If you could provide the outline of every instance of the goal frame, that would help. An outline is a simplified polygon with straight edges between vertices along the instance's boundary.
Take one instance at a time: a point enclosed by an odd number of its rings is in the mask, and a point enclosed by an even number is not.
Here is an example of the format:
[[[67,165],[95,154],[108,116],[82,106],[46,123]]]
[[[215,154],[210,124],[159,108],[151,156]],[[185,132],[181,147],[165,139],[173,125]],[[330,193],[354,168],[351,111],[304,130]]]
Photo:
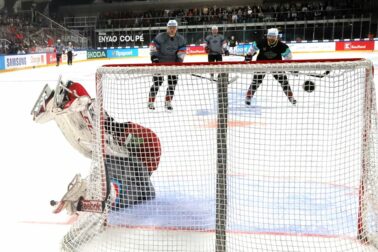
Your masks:
[[[217,81],[217,97],[218,101],[217,126],[217,151],[216,196],[216,226],[215,230],[216,240],[215,252],[226,252],[227,233],[226,231],[227,221],[227,207],[220,206],[227,206],[227,150],[228,108],[228,73],[221,73]],[[369,137],[372,132],[372,123],[371,111],[375,103],[374,99],[375,95],[372,83],[373,68],[366,67],[364,109],[363,113],[365,118],[363,126],[362,148],[361,172],[360,183],[358,190],[358,210],[357,231],[356,238],[363,243],[369,243],[365,229],[363,212],[366,197],[365,194],[367,168],[366,166],[369,158],[369,148],[370,141]],[[179,63],[137,64],[107,64],[102,66],[102,70],[112,68],[117,69],[153,67],[175,67],[179,68],[205,66],[244,65],[258,65],[265,66],[281,64],[285,66],[285,70],[295,70],[295,63],[303,64],[322,63],[326,65],[339,62],[352,62],[367,61],[362,58],[344,58],[340,59],[322,59],[300,60],[265,61],[237,62],[211,62]],[[101,94],[101,84],[103,76],[102,72],[98,70],[96,74],[96,82],[97,104],[101,105],[96,107],[96,114],[100,116],[100,121],[103,121],[105,114],[103,106],[103,98]],[[102,170],[102,185],[107,185],[102,189],[103,193],[100,201],[106,202],[111,192],[105,168],[102,163],[100,170]],[[99,125],[101,133],[97,137],[96,141],[102,145],[97,146],[96,155],[100,155],[105,156],[105,139],[103,136],[105,133],[104,124]],[[332,67],[326,70],[333,71]],[[81,209],[83,212],[89,210]]]

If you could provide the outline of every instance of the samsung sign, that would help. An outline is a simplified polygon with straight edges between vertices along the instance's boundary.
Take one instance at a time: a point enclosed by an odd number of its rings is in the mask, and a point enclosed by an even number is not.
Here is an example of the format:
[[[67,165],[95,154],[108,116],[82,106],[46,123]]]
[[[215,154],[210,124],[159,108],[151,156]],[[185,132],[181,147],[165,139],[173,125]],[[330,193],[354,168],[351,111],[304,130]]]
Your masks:
[[[99,43],[103,43],[126,42],[144,42],[144,39],[143,34],[141,35],[117,35],[119,36],[113,35],[99,35],[98,37],[98,41]]]
[[[27,64],[27,57],[25,56],[21,56],[16,57],[7,57],[6,60],[6,68],[18,67],[22,66],[26,66]]]

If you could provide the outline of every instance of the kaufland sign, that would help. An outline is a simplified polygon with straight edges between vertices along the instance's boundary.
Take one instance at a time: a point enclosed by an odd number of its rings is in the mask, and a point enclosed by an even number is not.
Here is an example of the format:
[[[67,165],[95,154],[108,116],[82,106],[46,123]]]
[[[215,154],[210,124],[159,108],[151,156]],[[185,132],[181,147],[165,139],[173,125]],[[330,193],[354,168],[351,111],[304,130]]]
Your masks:
[[[348,51],[367,50],[374,50],[374,41],[340,41],[336,42],[336,51]]]

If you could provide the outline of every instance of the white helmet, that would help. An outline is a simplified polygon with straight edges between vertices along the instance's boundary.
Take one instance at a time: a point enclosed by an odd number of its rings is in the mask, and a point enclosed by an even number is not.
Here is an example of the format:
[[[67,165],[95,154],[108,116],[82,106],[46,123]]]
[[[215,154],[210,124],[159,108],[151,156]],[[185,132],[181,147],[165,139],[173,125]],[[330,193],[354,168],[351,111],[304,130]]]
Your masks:
[[[177,27],[178,25],[177,21],[175,20],[169,20],[167,24],[167,27]]]
[[[269,30],[268,28],[267,36],[278,37],[278,29],[276,28],[270,28]]]
[[[60,43],[61,41],[62,40],[58,39],[57,42]]]

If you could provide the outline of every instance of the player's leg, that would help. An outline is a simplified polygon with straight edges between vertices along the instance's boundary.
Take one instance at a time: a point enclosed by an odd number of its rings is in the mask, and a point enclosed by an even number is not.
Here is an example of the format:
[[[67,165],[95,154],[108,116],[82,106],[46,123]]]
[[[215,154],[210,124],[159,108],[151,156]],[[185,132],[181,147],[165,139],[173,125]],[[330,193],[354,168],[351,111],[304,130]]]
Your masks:
[[[56,66],[59,66],[61,55],[60,54],[56,54]]]
[[[145,165],[137,158],[131,155],[130,157],[126,157],[108,156],[105,161],[105,164],[110,181],[116,189],[117,193],[117,197],[114,205],[114,209],[124,208],[150,200],[155,198],[155,190],[150,178],[150,173]]]
[[[255,93],[262,82],[265,76],[265,73],[255,73],[253,77],[253,78],[252,82],[248,89],[246,94],[246,98],[245,102],[247,106],[251,105],[251,101]]]
[[[149,109],[155,109],[154,103],[156,98],[157,92],[158,94],[159,89],[162,84],[164,80],[163,76],[157,75],[155,76],[153,76],[153,84],[150,89],[149,95],[148,106]]]
[[[216,60],[216,55],[208,54],[208,62],[215,62]],[[211,73],[210,76],[210,78],[214,80],[214,73]]]
[[[219,54],[215,55],[215,62],[222,62],[223,60],[222,54]],[[218,79],[220,75],[218,75],[217,78]]]
[[[289,84],[287,77],[284,73],[280,72],[279,73],[273,74],[274,78],[279,82],[283,90],[283,91],[288,98],[290,102],[294,105],[296,104],[296,100],[294,98],[293,93]]]
[[[168,86],[165,99],[165,105],[166,109],[171,110],[173,109],[172,105],[172,101],[174,94],[178,79],[178,76],[176,75],[168,75]]]
[[[72,61],[73,55],[71,51],[70,50],[67,54],[68,58],[68,65],[72,65]]]

